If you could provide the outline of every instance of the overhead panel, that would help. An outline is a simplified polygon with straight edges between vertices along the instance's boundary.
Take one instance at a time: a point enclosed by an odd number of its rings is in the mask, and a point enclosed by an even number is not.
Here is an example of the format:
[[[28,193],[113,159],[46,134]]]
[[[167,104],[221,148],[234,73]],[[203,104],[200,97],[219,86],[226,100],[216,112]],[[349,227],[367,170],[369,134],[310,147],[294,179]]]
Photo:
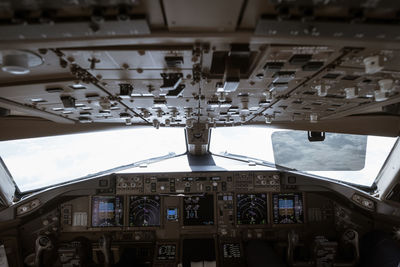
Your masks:
[[[274,73],[271,78],[279,79],[279,73],[294,73],[294,77],[304,77],[303,80],[292,79],[285,89],[279,90],[274,85],[274,80],[269,84],[265,108],[252,121],[258,121],[262,113],[267,122],[278,121],[296,121],[300,120],[314,122],[334,117],[338,118],[337,114],[349,115],[367,111],[366,107],[370,105],[375,108],[384,106],[396,102],[399,92],[398,82],[399,76],[398,72],[390,69],[395,63],[399,50],[365,50],[357,48],[313,47],[281,47],[274,53],[268,53],[266,65],[265,71]],[[287,50],[292,51],[290,58],[284,55]],[[271,55],[282,59],[277,61],[271,60]],[[374,64],[367,65],[368,59]],[[371,113],[377,109],[369,109]],[[310,57],[306,61],[307,53]],[[279,61],[284,64],[278,65]],[[288,67],[293,69],[284,69]]]
[[[99,80],[103,88],[113,97],[157,127],[161,125],[185,125],[187,120],[198,113],[199,99],[199,85],[193,82],[193,65],[200,64],[200,57],[193,55],[192,46],[181,47],[177,46],[173,47],[163,46],[165,47],[122,47],[114,49],[98,48],[94,50],[76,49],[67,49],[62,51],[66,58],[73,59],[75,63]]]
[[[209,0],[204,0],[200,1],[196,0],[163,0],[163,3],[168,27],[170,31],[198,31],[221,32],[231,32],[235,30],[236,26],[241,10],[243,4],[243,0],[225,0],[221,1]]]
[[[8,90],[1,94],[3,98],[43,111],[57,115],[61,117],[68,118],[80,123],[97,122],[125,122],[126,115],[121,118],[120,114],[129,114],[129,117],[134,117],[134,113],[128,110],[116,100],[110,100],[107,93],[106,93],[94,84],[78,83],[75,79],[25,85],[8,86]],[[137,118],[135,122],[142,122],[142,119]]]

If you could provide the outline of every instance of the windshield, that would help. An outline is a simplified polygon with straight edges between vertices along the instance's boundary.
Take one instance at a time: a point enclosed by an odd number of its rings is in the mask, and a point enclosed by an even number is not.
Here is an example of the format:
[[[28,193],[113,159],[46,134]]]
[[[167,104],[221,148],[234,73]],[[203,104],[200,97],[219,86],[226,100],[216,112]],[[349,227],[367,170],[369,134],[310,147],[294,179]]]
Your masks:
[[[164,156],[171,152],[178,154],[184,153],[186,149],[184,129],[180,128],[164,128],[160,129],[150,128],[139,128],[133,127],[129,129],[116,130],[37,138],[16,140],[0,142],[1,156],[19,188],[22,192],[40,188],[76,179],[84,176],[153,157]]]
[[[396,141],[396,138],[372,136],[326,133],[325,141],[319,142],[309,142],[307,132],[301,131],[291,131],[258,127],[225,127],[213,129],[210,144],[210,152],[217,154],[224,154],[228,153],[242,155],[259,159],[273,163],[279,166],[297,170],[320,176],[363,186],[372,186],[372,185]]]

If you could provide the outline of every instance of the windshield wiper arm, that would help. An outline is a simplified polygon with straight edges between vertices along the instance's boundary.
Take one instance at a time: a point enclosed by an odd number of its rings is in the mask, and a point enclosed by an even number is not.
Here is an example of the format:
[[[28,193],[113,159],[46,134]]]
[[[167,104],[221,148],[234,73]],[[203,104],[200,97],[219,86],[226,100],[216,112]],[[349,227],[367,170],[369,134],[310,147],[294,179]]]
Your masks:
[[[91,174],[71,180],[64,182],[32,190],[28,191],[22,192],[22,195],[28,195],[32,193],[38,192],[48,188],[64,185],[80,181],[97,177],[125,170],[131,168],[135,168],[159,162],[164,160],[173,158],[185,155],[187,153],[177,154],[173,152],[171,152],[166,155],[158,157],[151,158],[139,161],[125,165],[120,166],[106,170]]]
[[[218,156],[235,160],[244,161],[244,162],[253,163],[259,165],[273,168],[278,169],[288,170],[291,171],[298,171],[295,169],[289,168],[267,161],[260,159],[255,158],[237,154],[227,153],[229,152],[223,152],[225,153],[217,154],[213,154],[212,152],[212,155]]]
[[[110,173],[114,173],[120,171],[131,168],[141,167],[142,166],[146,166],[150,164],[156,163],[164,160],[173,158],[181,156],[185,154],[186,153],[181,154],[177,154],[173,152],[171,152],[166,155],[147,159],[139,161],[125,165],[120,166],[103,171],[94,174],[90,174],[84,177],[78,179],[81,179],[98,176]]]

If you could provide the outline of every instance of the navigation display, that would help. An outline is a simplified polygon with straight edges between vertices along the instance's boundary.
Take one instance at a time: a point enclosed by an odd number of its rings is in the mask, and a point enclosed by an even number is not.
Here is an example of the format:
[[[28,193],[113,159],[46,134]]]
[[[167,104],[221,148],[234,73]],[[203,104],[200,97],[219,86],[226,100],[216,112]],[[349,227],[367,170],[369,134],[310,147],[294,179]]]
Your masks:
[[[183,223],[185,226],[206,225],[214,225],[214,199],[213,195],[203,195],[205,196],[200,196],[184,197],[183,202],[184,200],[184,210]]]
[[[303,199],[301,193],[290,193],[288,194],[273,194],[273,218],[274,224],[296,224],[304,222],[303,205]]]
[[[114,227],[123,226],[123,196],[92,196],[92,227]]]
[[[129,196],[129,226],[134,227],[156,226],[160,226],[160,196]]]
[[[237,214],[237,225],[260,225],[267,224],[267,194],[236,194]]]

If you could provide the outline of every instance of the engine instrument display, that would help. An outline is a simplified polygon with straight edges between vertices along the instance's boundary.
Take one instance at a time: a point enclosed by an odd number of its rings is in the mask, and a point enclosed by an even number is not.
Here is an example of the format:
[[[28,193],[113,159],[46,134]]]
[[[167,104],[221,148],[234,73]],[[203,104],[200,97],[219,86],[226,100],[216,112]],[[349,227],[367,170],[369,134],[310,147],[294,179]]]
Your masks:
[[[159,196],[129,196],[129,226],[132,227],[158,226],[160,226],[160,205],[161,205]]]
[[[184,200],[184,210],[183,223],[185,226],[206,225],[214,225],[214,199],[213,195],[206,195],[202,196],[198,196],[184,197],[183,202]]]
[[[123,226],[123,196],[92,196],[92,227],[114,227]]]
[[[296,224],[304,222],[303,205],[303,199],[301,193],[289,193],[287,194],[273,194],[273,218],[274,224]]]
[[[162,244],[158,246],[157,260],[174,260],[176,255],[176,245],[174,244]]]
[[[260,225],[267,224],[267,194],[236,194],[237,206],[237,225]]]

